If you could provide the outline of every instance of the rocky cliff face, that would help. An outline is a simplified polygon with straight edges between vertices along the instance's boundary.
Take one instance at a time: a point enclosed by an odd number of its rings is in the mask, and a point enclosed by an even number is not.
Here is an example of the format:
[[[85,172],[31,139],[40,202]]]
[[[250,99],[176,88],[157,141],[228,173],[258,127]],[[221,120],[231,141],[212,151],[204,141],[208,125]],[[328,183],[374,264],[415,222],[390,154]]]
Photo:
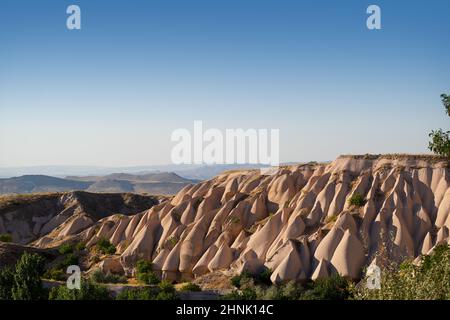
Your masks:
[[[71,236],[76,234],[95,224],[98,220],[116,213],[127,215],[139,213],[160,202],[155,197],[130,194],[96,194],[78,191],[77,192],[8,196],[0,197],[0,234],[11,234],[13,242],[21,244],[28,244],[38,239],[40,246],[48,243],[53,245],[59,240],[66,240]]]
[[[36,246],[45,247],[54,245],[53,239],[62,239],[70,235],[92,247],[100,238],[107,238],[117,247],[120,261],[126,272],[131,273],[138,259],[149,259],[163,278],[174,280],[188,279],[219,270],[231,270],[237,273],[243,270],[257,272],[265,268],[273,269],[272,281],[276,283],[292,280],[318,279],[336,272],[348,278],[356,279],[360,277],[362,268],[376,259],[402,260],[406,257],[414,258],[431,250],[436,244],[449,241],[450,215],[450,174],[447,160],[429,157],[397,156],[347,157],[343,156],[328,164],[310,164],[282,167],[274,175],[261,175],[259,171],[240,171],[224,173],[211,180],[186,187],[173,198],[153,207],[145,212],[130,216],[114,215],[102,219],[89,226],[80,220],[80,227],[60,230],[50,239],[43,237],[35,242]],[[364,200],[360,206],[351,204],[348,200],[358,193]]]

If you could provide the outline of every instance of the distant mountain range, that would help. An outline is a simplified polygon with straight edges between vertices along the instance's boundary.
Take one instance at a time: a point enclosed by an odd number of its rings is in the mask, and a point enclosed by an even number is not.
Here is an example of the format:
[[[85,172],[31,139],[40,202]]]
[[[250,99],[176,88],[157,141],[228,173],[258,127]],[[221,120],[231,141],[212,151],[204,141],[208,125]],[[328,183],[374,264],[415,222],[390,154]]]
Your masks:
[[[171,195],[176,193],[189,184],[193,184],[198,182],[198,180],[188,179],[181,177],[175,173],[169,172],[158,172],[140,175],[136,175],[123,173],[116,173],[103,176],[74,176],[63,178],[41,175],[25,175],[18,177],[0,179],[0,194],[22,194],[52,192],[60,192],[73,191],[77,190],[101,193],[130,193]]]
[[[172,172],[186,179],[205,180],[210,179],[226,170],[248,169],[255,168],[268,167],[264,165],[234,164],[202,165],[170,165],[142,166],[120,167],[79,166],[41,166],[19,167],[0,167],[0,178],[6,178],[19,177],[25,175],[43,175],[62,178],[66,178],[74,176],[104,176],[114,174],[118,172],[125,174],[141,175],[145,175],[149,173],[163,173]]]

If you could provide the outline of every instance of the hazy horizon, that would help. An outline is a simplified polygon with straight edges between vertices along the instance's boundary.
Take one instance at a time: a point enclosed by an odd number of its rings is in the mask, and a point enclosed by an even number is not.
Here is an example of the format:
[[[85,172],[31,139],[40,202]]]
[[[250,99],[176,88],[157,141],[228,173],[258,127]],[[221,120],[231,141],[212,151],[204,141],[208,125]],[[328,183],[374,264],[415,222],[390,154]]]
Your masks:
[[[450,30],[449,10],[450,2],[443,0],[428,2],[406,1],[375,1],[382,9],[382,30],[366,29],[366,7],[373,2],[354,0],[342,2],[332,1],[207,1],[203,0],[185,1],[75,1],[82,11],[82,30],[66,29],[66,9],[70,2],[53,0],[39,1],[5,0],[0,11],[0,71],[0,168],[63,165],[115,167],[170,165],[171,131],[180,128],[192,129],[194,120],[202,120],[207,128],[280,129],[280,162],[331,161],[341,154],[428,153],[428,133],[433,129],[449,127],[439,97],[441,93],[450,93],[450,43],[446,40]]]

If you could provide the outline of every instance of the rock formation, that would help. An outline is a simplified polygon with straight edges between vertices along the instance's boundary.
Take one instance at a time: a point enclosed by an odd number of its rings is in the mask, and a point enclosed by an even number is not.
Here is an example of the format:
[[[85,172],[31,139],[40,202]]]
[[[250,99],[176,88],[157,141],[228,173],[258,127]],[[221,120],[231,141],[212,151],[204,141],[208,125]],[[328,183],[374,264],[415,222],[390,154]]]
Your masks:
[[[352,279],[359,278],[363,269],[382,252],[392,260],[401,260],[407,257],[414,258],[433,249],[436,244],[449,241],[450,215],[450,173],[446,159],[424,156],[343,156],[330,163],[322,164],[313,163],[281,167],[274,175],[263,175],[257,170],[249,170],[226,172],[213,179],[186,187],[174,197],[136,215],[120,217],[110,216],[93,222],[81,217],[74,218],[71,225],[58,230],[59,221],[39,222],[46,231],[46,224],[53,223],[59,234],[51,239],[45,236],[34,242],[42,248],[54,246],[54,240],[76,232],[76,240],[85,241],[91,246],[104,236],[117,246],[121,264],[127,274],[131,274],[138,259],[150,259],[163,278],[178,280],[196,277],[218,270],[230,270],[236,273],[246,270],[253,272],[267,268],[273,269],[272,282],[279,283],[292,280],[318,279],[337,273]],[[349,199],[358,194],[365,200],[361,205],[350,204]],[[0,229],[8,217],[0,217]]]

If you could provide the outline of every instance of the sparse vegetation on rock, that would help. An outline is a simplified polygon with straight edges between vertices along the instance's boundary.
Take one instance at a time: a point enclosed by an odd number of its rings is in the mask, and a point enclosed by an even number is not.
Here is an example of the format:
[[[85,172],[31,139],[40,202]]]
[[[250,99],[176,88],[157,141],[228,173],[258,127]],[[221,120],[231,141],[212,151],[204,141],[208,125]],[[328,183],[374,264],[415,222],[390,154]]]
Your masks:
[[[355,206],[360,207],[364,206],[365,202],[365,201],[364,197],[360,194],[358,193],[354,193],[348,200],[349,204]]]
[[[60,254],[64,255],[67,254],[73,253],[74,249],[73,245],[70,243],[66,243],[62,245],[61,245],[58,250]]]
[[[102,238],[97,242],[96,247],[98,251],[104,254],[108,254],[110,255],[115,254],[116,250],[116,248],[110,241],[105,238]]]
[[[12,236],[10,234],[4,233],[6,234],[0,234],[0,242],[11,242],[12,240]]]

